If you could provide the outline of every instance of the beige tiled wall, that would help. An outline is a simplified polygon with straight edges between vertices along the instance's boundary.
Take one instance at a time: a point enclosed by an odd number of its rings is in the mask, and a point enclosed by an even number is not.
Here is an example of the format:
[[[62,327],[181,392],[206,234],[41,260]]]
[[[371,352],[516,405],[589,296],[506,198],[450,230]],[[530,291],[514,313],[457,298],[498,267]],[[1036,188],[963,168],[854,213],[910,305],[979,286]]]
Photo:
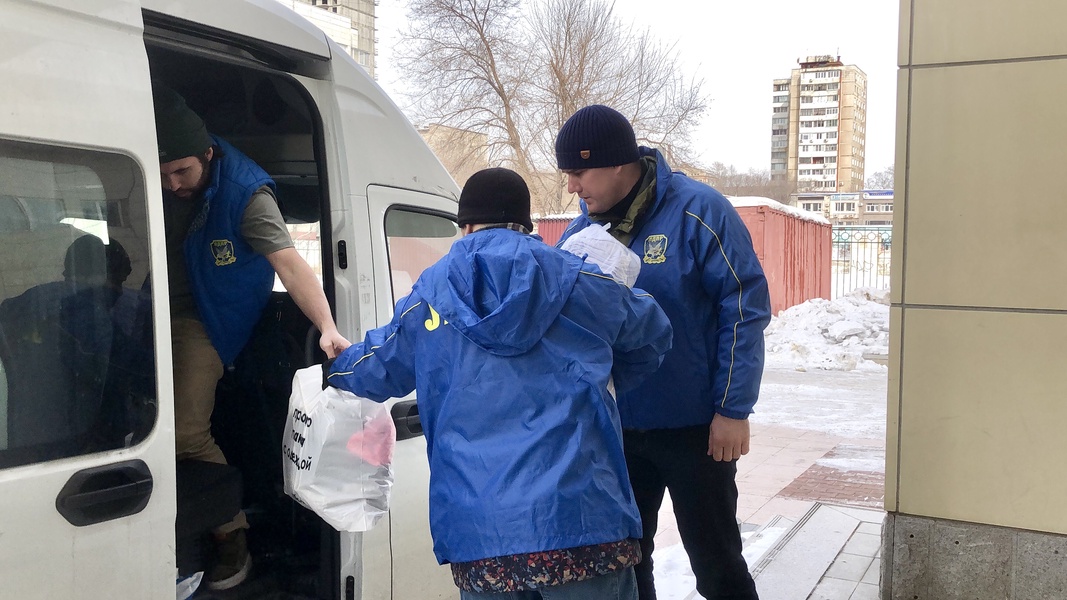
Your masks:
[[[1062,94],[1067,76],[1067,59],[922,69],[912,71],[908,182],[907,281],[904,287],[908,303],[965,306],[1067,309],[1067,276],[1067,246],[1062,238],[1067,231],[1067,212],[1063,203],[1067,165],[1067,119],[1063,119],[1064,105],[1056,98]]]
[[[890,300],[895,305],[901,304],[903,288],[902,282],[903,266],[902,261],[906,255],[904,223],[907,213],[907,195],[901,192],[906,189],[907,161],[907,149],[908,113],[910,85],[910,70],[902,68],[898,71],[897,88],[896,137],[894,183],[895,195],[894,204],[893,237],[895,241],[897,259],[892,266],[890,281]]]
[[[900,0],[900,16],[898,34],[898,60],[897,64],[902,67],[909,65],[910,61],[911,21],[911,4],[912,0]]]
[[[894,265],[891,324],[898,359],[891,364],[887,445],[887,509],[905,513],[1067,534],[1067,513],[1061,509],[1067,494],[1067,302],[1067,95],[1067,36],[1059,31],[1067,20],[1067,1],[1051,0],[902,0],[897,135],[897,215],[894,232],[895,256],[904,257]]]
[[[909,5],[912,20],[911,51],[911,65],[937,65],[949,63],[984,61],[999,61],[1067,54],[1067,36],[1063,35],[1064,18],[1067,14],[1067,4],[1060,0],[902,0],[902,5]]]
[[[901,472],[899,510],[906,513],[1045,531],[1067,531],[1067,520],[1062,509],[1067,493],[1067,436],[1062,432],[1067,419],[1067,369],[1063,364],[1067,319],[1060,315],[983,311],[906,308],[899,389],[904,400],[899,416],[902,435],[898,462]]]
[[[897,492],[898,455],[900,407],[900,388],[901,338],[899,334],[902,328],[902,309],[893,305],[890,309],[890,327],[893,334],[890,339],[887,391],[888,402],[886,432],[886,469],[884,507],[885,511],[898,511]]]

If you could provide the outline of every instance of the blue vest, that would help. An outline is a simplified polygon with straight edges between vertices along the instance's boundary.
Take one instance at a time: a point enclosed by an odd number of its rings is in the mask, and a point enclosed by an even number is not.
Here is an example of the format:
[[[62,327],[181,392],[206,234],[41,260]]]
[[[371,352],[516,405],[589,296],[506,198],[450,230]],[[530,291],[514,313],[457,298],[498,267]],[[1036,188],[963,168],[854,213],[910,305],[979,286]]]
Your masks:
[[[203,193],[203,205],[191,225],[184,244],[184,252],[192,291],[200,317],[213,344],[224,364],[231,364],[249,339],[269,299],[274,281],[274,271],[267,259],[254,251],[241,235],[243,213],[255,191],[265,185],[275,191],[275,185],[266,172],[233,146],[213,135],[214,142],[222,151],[222,157],[211,161],[210,183]]]

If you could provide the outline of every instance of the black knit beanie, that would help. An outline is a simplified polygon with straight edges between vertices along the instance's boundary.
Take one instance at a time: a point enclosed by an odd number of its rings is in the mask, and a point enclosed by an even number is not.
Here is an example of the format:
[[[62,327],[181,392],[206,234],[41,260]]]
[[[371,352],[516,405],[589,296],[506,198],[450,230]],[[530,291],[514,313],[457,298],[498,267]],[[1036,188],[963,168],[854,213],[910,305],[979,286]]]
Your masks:
[[[562,170],[575,170],[618,166],[638,161],[640,157],[634,131],[628,120],[618,111],[603,105],[592,105],[580,109],[568,119],[558,133],[555,145],[558,168]]]
[[[182,97],[171,89],[159,84],[154,84],[153,88],[156,128],[159,158],[161,164],[188,157],[203,155],[214,142],[207,132],[204,122],[186,103]]]
[[[530,212],[530,192],[524,179],[514,171],[504,168],[489,168],[477,172],[468,179],[461,192],[458,209],[458,222],[459,226],[472,225],[506,223],[517,223],[532,231],[533,227]]]

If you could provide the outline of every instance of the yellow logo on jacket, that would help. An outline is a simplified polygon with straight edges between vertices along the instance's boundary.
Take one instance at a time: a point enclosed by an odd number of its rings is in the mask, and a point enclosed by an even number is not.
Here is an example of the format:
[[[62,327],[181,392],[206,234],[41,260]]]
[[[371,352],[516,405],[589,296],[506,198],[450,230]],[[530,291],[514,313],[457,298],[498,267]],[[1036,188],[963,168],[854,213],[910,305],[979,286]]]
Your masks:
[[[424,325],[428,331],[433,331],[439,328],[442,322],[447,325],[447,321],[442,321],[439,315],[432,307],[428,306],[430,313],[430,318],[424,321]]]
[[[660,234],[655,234],[647,237],[644,243],[644,251],[643,262],[650,264],[659,264],[665,262],[665,254],[668,242],[668,238],[664,235]]]
[[[224,266],[236,262],[236,260],[233,243],[228,240],[215,240],[211,242],[211,250],[214,257],[216,266]]]

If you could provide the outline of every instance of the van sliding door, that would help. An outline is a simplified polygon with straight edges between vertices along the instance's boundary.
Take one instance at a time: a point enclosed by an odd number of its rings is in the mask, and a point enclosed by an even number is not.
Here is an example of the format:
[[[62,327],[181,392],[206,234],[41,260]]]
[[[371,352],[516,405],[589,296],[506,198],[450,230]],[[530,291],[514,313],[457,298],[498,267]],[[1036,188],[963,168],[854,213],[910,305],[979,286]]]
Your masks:
[[[132,0],[13,0],[3,3],[0,30],[0,214],[0,428],[0,595],[10,599],[166,598],[175,595],[175,490],[173,421],[168,347],[158,341],[169,339],[166,294],[155,294],[148,274],[165,274],[164,253],[154,250],[163,233],[150,81],[139,3]]]
[[[431,549],[428,512],[429,471],[426,454],[426,445],[419,422],[416,400],[413,394],[409,397],[389,401],[397,430],[397,443],[394,456],[395,481],[392,493],[389,524],[390,550],[392,561],[392,598],[451,599],[456,593],[449,567],[438,565]],[[455,221],[456,203],[451,199],[405,190],[370,185],[368,192],[370,211],[374,218],[371,239],[373,251],[375,280],[382,289],[392,291],[377,295],[379,321],[384,324],[391,320],[395,302],[410,293],[413,284],[425,269],[447,254],[453,242],[461,236]]]

